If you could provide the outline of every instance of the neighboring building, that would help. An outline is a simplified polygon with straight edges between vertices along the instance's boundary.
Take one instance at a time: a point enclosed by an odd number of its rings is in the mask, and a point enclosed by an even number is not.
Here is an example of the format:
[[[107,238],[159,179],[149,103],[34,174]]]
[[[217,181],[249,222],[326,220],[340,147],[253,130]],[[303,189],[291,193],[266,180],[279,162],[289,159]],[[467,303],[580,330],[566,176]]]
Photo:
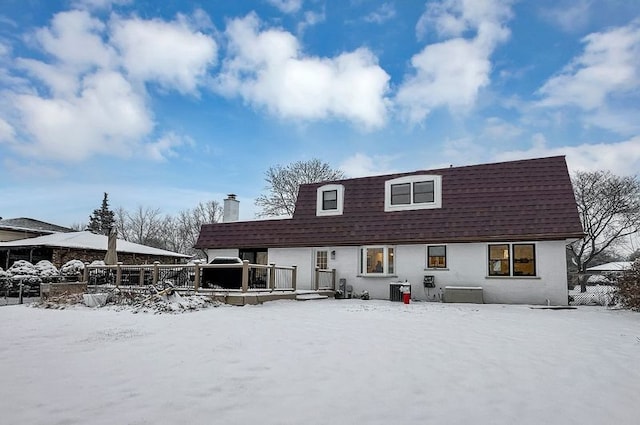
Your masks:
[[[612,273],[621,273],[630,268],[633,262],[629,261],[623,261],[619,262],[611,262],[587,268],[587,272],[595,274]]]
[[[86,231],[82,232],[56,233],[49,235],[6,242],[0,242],[0,267],[7,269],[17,260],[26,260],[35,263],[41,260],[48,260],[58,267],[73,259],[89,262],[96,260],[103,260],[107,250],[108,236],[95,234]],[[190,258],[191,256],[133,243],[118,239],[116,245],[118,260],[126,264],[150,264],[157,260],[163,263],[176,263]]]
[[[225,222],[203,225],[196,247],[204,250],[210,259],[217,256],[263,257],[270,263],[298,266],[298,289],[313,288],[316,267],[336,270],[338,279],[346,279],[356,293],[367,290],[372,298],[386,299],[390,298],[390,282],[405,281],[410,282],[413,299],[438,300],[445,287],[482,287],[484,302],[567,305],[568,300],[566,274],[565,245],[583,235],[572,186],[564,156],[350,179],[300,186],[294,217],[287,219]]]
[[[30,218],[23,218],[4,219],[0,219],[0,242],[36,237],[56,233],[60,233],[73,232],[73,229],[68,228]]]
[[[611,262],[587,268],[587,275],[589,275],[587,282],[588,285],[605,285],[615,283],[618,277],[622,275],[624,271],[631,268],[633,262],[629,261],[622,261],[620,262]]]

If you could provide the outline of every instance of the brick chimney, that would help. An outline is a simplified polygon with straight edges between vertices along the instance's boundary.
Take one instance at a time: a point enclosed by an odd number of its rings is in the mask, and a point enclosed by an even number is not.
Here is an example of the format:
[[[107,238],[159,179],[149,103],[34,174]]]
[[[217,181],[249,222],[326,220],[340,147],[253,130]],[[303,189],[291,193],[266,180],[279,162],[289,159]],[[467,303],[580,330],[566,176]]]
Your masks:
[[[236,194],[228,194],[226,199],[224,199],[223,214],[223,222],[234,222],[239,220],[239,202],[236,198]]]

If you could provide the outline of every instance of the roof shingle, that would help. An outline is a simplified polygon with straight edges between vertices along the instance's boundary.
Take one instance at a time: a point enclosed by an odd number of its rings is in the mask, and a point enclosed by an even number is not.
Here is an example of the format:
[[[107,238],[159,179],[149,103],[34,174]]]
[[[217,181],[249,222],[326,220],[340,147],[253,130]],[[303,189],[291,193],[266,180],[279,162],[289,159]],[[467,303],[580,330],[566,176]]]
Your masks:
[[[549,240],[582,237],[582,230],[564,156],[450,168],[350,179],[335,182],[345,186],[343,215],[316,217],[316,189],[329,182],[301,185],[293,218],[287,219],[208,224],[202,227],[196,248],[252,248],[426,243],[534,240]],[[442,208],[436,209],[384,212],[385,180],[416,174],[442,175]]]

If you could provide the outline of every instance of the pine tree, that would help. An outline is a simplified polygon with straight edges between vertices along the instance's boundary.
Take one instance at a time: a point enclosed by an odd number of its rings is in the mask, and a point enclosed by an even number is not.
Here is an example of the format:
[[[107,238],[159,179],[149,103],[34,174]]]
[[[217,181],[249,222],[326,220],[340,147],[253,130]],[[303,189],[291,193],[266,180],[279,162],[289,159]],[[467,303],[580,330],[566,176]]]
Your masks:
[[[94,233],[108,235],[111,228],[115,223],[114,212],[109,209],[108,199],[108,195],[105,191],[102,203],[101,208],[95,209],[89,218],[89,223],[86,229]]]

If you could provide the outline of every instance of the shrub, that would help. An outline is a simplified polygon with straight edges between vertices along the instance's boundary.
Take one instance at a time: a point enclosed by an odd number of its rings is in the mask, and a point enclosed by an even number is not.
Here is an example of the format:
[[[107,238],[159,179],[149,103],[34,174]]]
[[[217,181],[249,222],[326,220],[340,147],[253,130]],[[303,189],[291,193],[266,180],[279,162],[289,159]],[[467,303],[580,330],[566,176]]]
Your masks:
[[[629,269],[625,270],[618,280],[618,294],[622,305],[633,310],[640,311],[640,259],[636,259]]]

